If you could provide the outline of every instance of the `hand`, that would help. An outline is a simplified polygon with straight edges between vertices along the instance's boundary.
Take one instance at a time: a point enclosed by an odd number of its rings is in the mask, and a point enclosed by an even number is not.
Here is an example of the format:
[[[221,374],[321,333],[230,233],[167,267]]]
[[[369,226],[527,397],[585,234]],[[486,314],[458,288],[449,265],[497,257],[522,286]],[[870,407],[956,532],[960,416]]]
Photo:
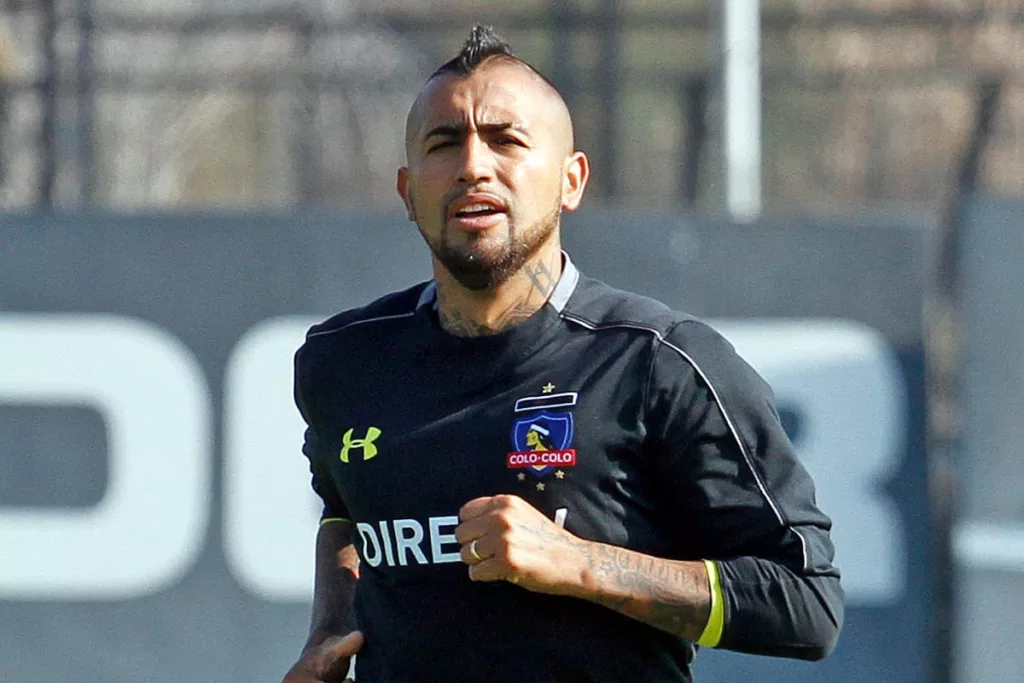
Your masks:
[[[364,642],[363,634],[359,631],[354,631],[343,637],[331,636],[319,645],[306,650],[285,676],[282,683],[354,683],[347,676],[350,664],[350,659],[362,646]]]
[[[532,591],[562,595],[572,595],[580,592],[588,565],[586,553],[589,544],[560,527],[523,499],[511,494],[472,499],[461,508],[459,515],[462,522],[455,530],[456,539],[461,544],[460,559],[469,566],[469,577],[475,581],[507,581]]]

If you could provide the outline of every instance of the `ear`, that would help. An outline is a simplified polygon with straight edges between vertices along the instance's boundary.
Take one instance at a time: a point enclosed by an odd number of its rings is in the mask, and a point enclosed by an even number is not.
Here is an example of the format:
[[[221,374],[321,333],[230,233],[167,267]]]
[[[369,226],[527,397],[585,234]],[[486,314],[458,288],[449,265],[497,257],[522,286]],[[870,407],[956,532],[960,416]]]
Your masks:
[[[562,209],[566,211],[575,211],[581,203],[590,173],[589,161],[583,152],[577,151],[566,158],[563,172]]]
[[[396,190],[405,205],[407,212],[407,216],[409,220],[415,222],[416,218],[415,214],[415,210],[409,189],[409,173],[407,167],[399,167],[396,182]]]

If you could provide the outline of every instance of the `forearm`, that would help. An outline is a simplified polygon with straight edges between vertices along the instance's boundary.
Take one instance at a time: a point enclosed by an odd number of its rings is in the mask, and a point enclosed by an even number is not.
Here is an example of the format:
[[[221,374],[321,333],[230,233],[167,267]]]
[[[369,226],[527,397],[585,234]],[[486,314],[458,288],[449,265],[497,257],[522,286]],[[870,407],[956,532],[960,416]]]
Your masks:
[[[344,635],[356,629],[353,601],[359,572],[359,557],[353,542],[353,527],[350,522],[334,521],[322,525],[318,531],[316,546],[316,562],[313,605],[309,634],[304,649],[308,649],[320,644],[328,637]]]
[[[677,561],[654,557],[630,550],[601,543],[583,542],[579,549],[585,559],[575,596],[604,606],[654,627],[694,642],[698,640],[707,625],[711,610],[711,594],[707,570],[703,562]]]

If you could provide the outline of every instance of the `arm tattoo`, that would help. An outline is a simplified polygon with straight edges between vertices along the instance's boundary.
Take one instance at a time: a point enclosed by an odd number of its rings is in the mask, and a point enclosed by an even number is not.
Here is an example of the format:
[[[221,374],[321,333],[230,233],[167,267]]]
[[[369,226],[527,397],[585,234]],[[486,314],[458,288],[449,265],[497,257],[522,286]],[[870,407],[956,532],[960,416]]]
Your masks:
[[[587,543],[582,546],[597,588],[590,600],[662,630],[695,642],[701,636],[710,614],[710,591],[706,573],[701,562],[682,562],[652,557],[614,546]]]
[[[703,561],[689,562],[662,559],[619,547],[572,538],[569,542],[584,557],[589,580],[585,580],[585,590],[574,594],[659,629],[695,642],[699,639],[710,617],[711,605],[710,587]],[[542,552],[566,546],[565,532],[554,531],[549,524],[539,526],[525,525],[519,528],[533,536],[536,548]]]

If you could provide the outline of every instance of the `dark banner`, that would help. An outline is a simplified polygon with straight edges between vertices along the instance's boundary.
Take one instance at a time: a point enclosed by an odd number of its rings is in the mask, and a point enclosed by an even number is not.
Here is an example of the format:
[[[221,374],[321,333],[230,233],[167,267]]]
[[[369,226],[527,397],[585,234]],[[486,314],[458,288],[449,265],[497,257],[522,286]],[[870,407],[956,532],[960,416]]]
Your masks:
[[[429,277],[429,259],[414,227],[393,215],[301,212],[274,214],[0,216],[0,681],[76,681],[81,683],[277,682],[296,656],[307,631],[317,508],[300,451],[302,425],[291,402],[291,356],[311,322]],[[820,504],[834,517],[837,554],[848,596],[847,622],[831,659],[816,665],[702,651],[695,666],[698,681],[754,679],[767,683],[883,681],[917,683],[925,678],[930,586],[921,321],[926,232],[918,219],[864,220],[846,225],[802,220],[741,226],[704,219],[600,210],[566,218],[565,247],[585,273],[710,319],[772,384],[787,428],[818,484]]]

